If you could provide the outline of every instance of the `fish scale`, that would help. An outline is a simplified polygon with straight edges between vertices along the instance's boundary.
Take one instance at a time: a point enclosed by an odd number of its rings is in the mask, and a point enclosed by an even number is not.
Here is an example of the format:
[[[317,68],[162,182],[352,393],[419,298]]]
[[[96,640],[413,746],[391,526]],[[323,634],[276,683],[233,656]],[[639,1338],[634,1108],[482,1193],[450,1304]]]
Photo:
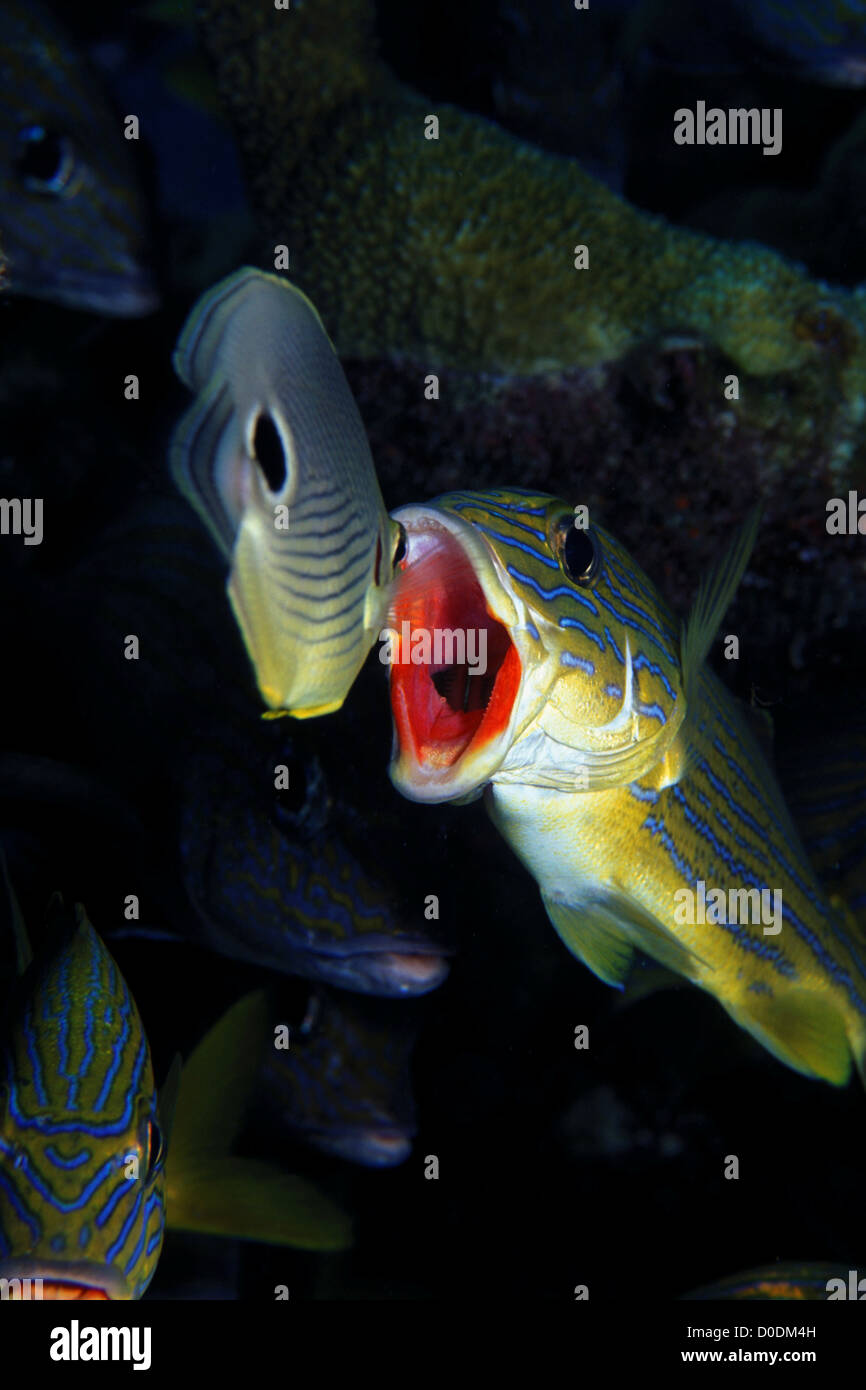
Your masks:
[[[396,744],[390,776],[400,790],[417,801],[469,800],[483,792],[493,821],[538,883],[547,912],[566,946],[606,982],[622,987],[637,949],[713,994],[733,1018],[789,1067],[840,1085],[849,1078],[852,1058],[863,1075],[866,1049],[866,943],[845,903],[826,892],[810,862],[772,770],[738,703],[705,665],[707,651],[748,559],[758,519],[754,515],[702,587],[689,623],[681,632],[659,593],[607,530],[590,528],[594,568],[580,577],[570,573],[566,554],[574,518],[566,503],[539,493],[498,489],[449,494],[426,506],[400,508],[394,515],[406,529],[408,549],[391,607],[399,619],[404,588],[415,620],[433,626],[443,610],[450,624],[497,623],[506,627],[521,673],[507,704],[508,659],[490,678],[489,712],[462,723],[455,713],[447,725],[452,742],[431,742],[424,722],[435,709],[421,674],[390,673]],[[410,579],[420,555],[428,585],[426,609]],[[686,889],[696,905],[703,890],[710,911],[680,914]],[[755,908],[781,902],[779,930]],[[732,912],[711,911],[713,903],[735,904]],[[430,555],[441,557],[441,580]]]
[[[4,1083],[0,1092],[0,1261],[21,1250],[84,1261],[103,1258],[132,1298],[139,1298],[150,1281],[159,1258],[165,1221],[164,1176],[161,1162],[150,1163],[157,1100],[150,1057],[138,1012],[125,981],[82,912],[60,958],[51,957],[36,986],[26,994],[7,1051]],[[126,1171],[130,1158],[136,1159],[143,1181],[130,1181]]]

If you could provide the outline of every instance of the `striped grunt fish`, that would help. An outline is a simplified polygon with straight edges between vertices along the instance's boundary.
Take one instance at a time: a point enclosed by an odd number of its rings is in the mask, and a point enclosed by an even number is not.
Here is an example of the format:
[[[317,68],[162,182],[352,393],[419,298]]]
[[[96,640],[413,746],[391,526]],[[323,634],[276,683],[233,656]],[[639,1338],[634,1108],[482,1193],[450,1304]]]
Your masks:
[[[398,1165],[408,1157],[416,1127],[409,1072],[410,1055],[417,1033],[417,1017],[407,1016],[407,1004],[391,1005],[318,988],[310,997],[300,1026],[291,1029],[290,1047],[270,1050],[262,1075],[261,1104],[268,1117],[268,1132],[288,1133],[323,1151],[372,1168]],[[273,1017],[279,1022],[284,1015],[278,1010]]]
[[[347,1242],[347,1222],[340,1212],[307,1183],[261,1163],[233,1157],[226,1151],[238,1127],[242,1099],[267,1044],[263,998],[254,995],[240,1001],[199,1045],[181,1075],[176,1062],[159,1099],[155,1089],[149,1047],[135,1003],[118,968],[79,905],[71,915],[54,898],[45,948],[28,964],[29,946],[21,924],[17,924],[19,975],[5,1004],[0,1079],[0,1279],[41,1279],[45,1299],[137,1299],[145,1292],[158,1265],[165,1226],[315,1249],[341,1249]]]
[[[246,267],[214,286],[195,306],[180,337],[174,358],[176,372],[198,397],[175,432],[170,454],[173,477],[231,563],[228,594],[269,710],[304,718],[329,713],[341,706],[380,629],[401,535],[385,511],[363,425],[335,352],[313,304],[281,278]]]
[[[843,1085],[854,1063],[866,1072],[866,948],[852,914],[820,888],[774,776],[737,703],[704,663],[707,652],[747,563],[757,528],[756,512],[706,580],[682,633],[660,594],[614,537],[597,526],[581,528],[566,503],[546,495],[517,489],[451,493],[428,505],[402,508],[393,514],[406,530],[408,550],[392,599],[390,620],[411,629],[477,631],[487,648],[486,671],[472,676],[468,662],[391,665],[390,692],[395,734],[390,776],[399,790],[416,801],[470,800],[483,793],[493,821],[537,881],[548,915],[567,948],[609,985],[624,986],[636,949],[714,995],[735,1021],[782,1061],[806,1075]]]
[[[0,7],[0,154],[3,176],[0,197],[0,239],[8,259],[8,290],[108,315],[138,316],[155,310],[159,299],[148,262],[146,213],[121,116],[112,112],[100,95],[98,82],[76,55],[73,43],[52,14],[35,0],[2,0]]]
[[[227,731],[217,752],[199,751],[188,760],[182,796],[180,847],[182,878],[197,920],[190,915],[189,930],[206,945],[236,959],[365,993],[387,996],[424,994],[439,985],[449,972],[448,947],[431,930],[432,924],[413,921],[383,878],[368,871],[344,840],[329,808],[327,785],[318,759],[290,757],[289,775],[302,792],[290,791],[297,809],[282,807],[273,789],[274,758],[256,723],[243,741]]]

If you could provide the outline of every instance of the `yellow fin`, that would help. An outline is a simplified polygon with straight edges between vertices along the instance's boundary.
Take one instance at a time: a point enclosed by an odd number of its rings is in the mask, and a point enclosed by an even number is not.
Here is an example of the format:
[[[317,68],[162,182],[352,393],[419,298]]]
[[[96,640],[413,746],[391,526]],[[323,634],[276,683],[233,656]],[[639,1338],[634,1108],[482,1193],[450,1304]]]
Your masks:
[[[850,1077],[852,1056],[843,1016],[830,1000],[806,990],[799,990],[783,995],[755,994],[745,1005],[725,1006],[734,1019],[776,1057],[792,1068],[808,1076],[819,1078],[839,1086],[846,1084]]]
[[[191,1163],[195,1166],[204,1155],[227,1154],[237,1133],[269,1039],[269,1022],[264,991],[259,990],[247,995],[230,1007],[198,1044],[182,1068],[171,1145],[168,1156],[168,1168],[185,1169]]]
[[[311,1183],[300,1177],[282,1172],[271,1165],[247,1158],[223,1157],[210,1160],[203,1154],[198,1165],[185,1170],[180,1183],[173,1172],[167,1181],[166,1217],[169,1228],[315,1250],[328,1251],[346,1249],[351,1243],[351,1224],[348,1217]]]
[[[260,990],[246,996],[231,1007],[201,1041],[182,1070],[166,1167],[166,1219],[168,1227],[318,1250],[343,1249],[351,1242],[350,1222],[345,1214],[313,1185],[270,1164],[228,1153],[238,1132],[251,1091],[271,1039],[265,993]]]
[[[623,936],[611,928],[608,921],[596,921],[591,911],[585,911],[552,900],[542,895],[546,911],[559,936],[570,952],[581,960],[600,979],[613,987],[622,988],[633,959],[633,948]]]
[[[608,890],[602,895],[577,904],[556,902],[542,895],[548,914],[566,946],[607,983],[620,988],[632,962],[633,950],[637,949],[675,973],[695,981],[712,967],[688,948],[658,920],[632,899],[614,890]]]

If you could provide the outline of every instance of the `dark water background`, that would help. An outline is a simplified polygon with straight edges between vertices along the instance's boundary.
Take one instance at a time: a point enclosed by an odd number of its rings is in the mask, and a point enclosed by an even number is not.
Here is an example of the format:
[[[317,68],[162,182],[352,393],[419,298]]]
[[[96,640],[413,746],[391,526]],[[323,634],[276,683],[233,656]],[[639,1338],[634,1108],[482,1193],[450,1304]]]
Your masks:
[[[568,1298],[584,1282],[594,1299],[669,1298],[738,1269],[782,1259],[863,1262],[864,1097],[856,1082],[846,1092],[800,1078],[749,1041],[710,998],[686,989],[656,993],[628,1007],[567,954],[546,919],[535,887],[488,822],[481,806],[426,808],[405,804],[386,780],[390,725],[381,669],[373,657],[343,711],[295,734],[324,762],[333,796],[347,798],[367,828],[370,869],[392,878],[406,914],[416,921],[432,892],[459,947],[449,980],[419,1008],[421,1031],[412,1066],[419,1129],[411,1158],[397,1170],[369,1171],[291,1144],[274,1145],[270,1156],[312,1176],[356,1219],[356,1245],[343,1256],[321,1256],[170,1234],[148,1297],[269,1297],[280,1282],[296,1296],[470,1299],[497,1296]],[[240,196],[229,136],[221,133],[204,155],[215,206],[204,227],[181,206],[195,141],[142,142],[142,177],[153,193],[155,251],[166,285],[163,308],[151,318],[124,323],[10,298],[0,314],[0,482],[4,496],[43,496],[46,540],[37,550],[3,540],[3,748],[99,773],[130,806],[144,830],[127,831],[101,800],[80,808],[16,771],[2,779],[4,837],[30,918],[51,889],[82,901],[100,931],[118,925],[124,893],[140,892],[148,922],[182,931],[187,908],[172,876],[174,769],[187,741],[220,721],[226,697],[220,684],[148,704],[102,625],[99,592],[84,603],[68,580],[74,566],[103,543],[124,510],[173,491],[165,465],[167,440],[187,397],[171,371],[170,352],[195,294],[243,260],[243,233],[220,251],[219,220]],[[713,46],[669,29],[670,66],[650,51],[628,69],[619,55],[626,5],[607,7],[586,53],[562,43],[554,3],[446,3],[428,7],[420,19],[388,0],[382,20],[383,52],[402,78],[432,95],[492,117],[550,149],[582,157],[641,207],[717,234],[769,238],[766,227],[742,225],[746,193],[771,186],[810,193],[818,186],[827,153],[863,110],[862,92],[824,88],[754,65],[727,29]],[[177,1047],[185,1050],[240,992],[268,977],[197,947],[126,941],[114,949],[143,1015],[160,1077]],[[785,150],[777,160],[719,151],[712,170],[698,149],[675,165],[670,158],[670,110],[696,102],[785,108]],[[82,43],[119,39],[128,73],[159,106],[160,31],[106,3],[62,11]],[[833,244],[797,244],[797,227],[787,226],[777,241],[819,275],[850,285],[863,278],[866,244],[852,188],[850,224]],[[774,698],[794,727],[810,694],[827,703],[826,669],[796,675],[797,708],[788,707],[787,633],[779,631],[771,660]],[[389,424],[396,461],[381,466],[387,505],[419,500],[417,478],[400,479],[400,411]],[[255,699],[242,647],[227,623],[224,657],[244,698]],[[196,659],[180,602],[167,627],[179,668]],[[861,642],[845,632],[847,685],[859,685]],[[127,371],[141,376],[141,401],[125,402],[120,381]],[[740,1158],[740,1181],[724,1181],[725,1155]],[[578,1023],[591,1029],[588,1053],[572,1046]],[[424,1158],[439,1156],[440,1180],[424,1180]],[[606,525],[629,499],[609,496]],[[712,51],[725,53],[725,71],[713,72]],[[737,672],[746,690],[757,667]],[[174,185],[179,206],[163,206]]]

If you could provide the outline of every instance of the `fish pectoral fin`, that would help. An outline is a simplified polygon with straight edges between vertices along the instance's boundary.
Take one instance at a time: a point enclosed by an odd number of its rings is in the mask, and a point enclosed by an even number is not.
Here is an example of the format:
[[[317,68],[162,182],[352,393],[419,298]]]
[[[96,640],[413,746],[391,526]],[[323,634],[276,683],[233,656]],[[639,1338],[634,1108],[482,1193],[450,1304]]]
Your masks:
[[[542,895],[546,911],[559,936],[569,951],[583,962],[596,976],[609,985],[621,989],[631,967],[634,952],[630,943],[604,919],[597,919],[591,908],[574,907]]]
[[[334,1251],[348,1248],[352,1242],[351,1222],[344,1212],[308,1180],[279,1170],[269,1164],[246,1158],[220,1157],[209,1159],[203,1155],[197,1166],[189,1166],[180,1174],[173,1170],[169,1153],[166,1198],[166,1220],[168,1228],[318,1251]]]
[[[639,950],[671,971],[694,981],[713,968],[687,947],[657,919],[630,898],[612,889],[576,904],[558,902],[543,895],[546,909],[561,938],[571,951],[581,959],[604,981],[621,988],[631,964],[634,950]]]
[[[831,1001],[811,991],[793,989],[783,995],[756,994],[745,1002],[725,1006],[735,1021],[781,1061],[803,1074],[841,1086],[848,1082],[851,1071],[852,1053],[843,1016]]]

